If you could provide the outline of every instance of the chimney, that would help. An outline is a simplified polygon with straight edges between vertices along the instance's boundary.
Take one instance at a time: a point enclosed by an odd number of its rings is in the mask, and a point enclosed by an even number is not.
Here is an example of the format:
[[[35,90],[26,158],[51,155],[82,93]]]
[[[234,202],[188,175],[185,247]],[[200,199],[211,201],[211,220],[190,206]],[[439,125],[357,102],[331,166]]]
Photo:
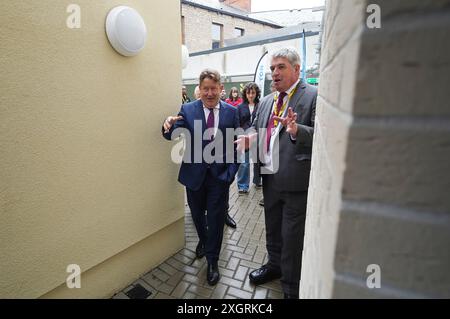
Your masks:
[[[251,0],[220,0],[220,3],[240,9],[249,12],[251,12]]]

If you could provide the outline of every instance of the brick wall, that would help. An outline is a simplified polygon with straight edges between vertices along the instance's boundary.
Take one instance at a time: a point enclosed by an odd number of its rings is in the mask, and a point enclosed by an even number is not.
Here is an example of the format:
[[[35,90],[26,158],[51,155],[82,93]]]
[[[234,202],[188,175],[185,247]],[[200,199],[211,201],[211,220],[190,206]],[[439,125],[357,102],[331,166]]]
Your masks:
[[[189,50],[190,53],[208,50],[212,49],[212,40],[211,33],[212,23],[223,24],[223,33],[224,39],[234,38],[234,28],[241,28],[245,30],[245,35],[252,35],[261,32],[276,29],[270,26],[230,16],[183,4],[182,7],[182,16],[184,16],[185,26],[185,44]]]
[[[328,0],[327,7],[321,65],[321,80],[317,110],[313,159],[300,293],[303,298],[367,298],[450,297],[450,198],[448,194],[450,187],[450,114],[448,85],[450,81],[450,1],[396,1]],[[370,30],[366,27],[367,7],[371,2],[381,6],[382,28]],[[370,274],[366,268],[373,263],[381,268],[381,288],[369,289],[366,282]]]
[[[231,6],[250,12],[251,10],[251,0],[220,0],[225,4]]]

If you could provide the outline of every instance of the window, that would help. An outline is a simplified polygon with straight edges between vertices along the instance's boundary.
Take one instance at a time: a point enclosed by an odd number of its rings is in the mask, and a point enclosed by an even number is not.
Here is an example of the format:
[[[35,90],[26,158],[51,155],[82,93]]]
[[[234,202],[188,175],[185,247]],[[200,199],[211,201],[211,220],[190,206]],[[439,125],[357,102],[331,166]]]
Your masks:
[[[244,29],[240,28],[234,28],[234,37],[236,38],[244,36]]]
[[[183,45],[186,44],[185,41],[185,18],[183,15],[181,18],[181,25],[182,43]]]
[[[219,48],[223,46],[223,25],[213,23],[212,26],[212,49],[214,49]]]

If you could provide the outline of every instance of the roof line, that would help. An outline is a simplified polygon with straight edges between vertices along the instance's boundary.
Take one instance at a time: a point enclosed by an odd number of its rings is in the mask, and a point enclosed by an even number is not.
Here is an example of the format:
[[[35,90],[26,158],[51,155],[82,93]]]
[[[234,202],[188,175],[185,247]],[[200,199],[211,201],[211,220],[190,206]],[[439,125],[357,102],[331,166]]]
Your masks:
[[[196,52],[189,54],[190,57],[197,56],[214,53],[243,48],[270,43],[284,41],[303,37],[303,32],[299,32],[301,33],[296,33],[285,36],[278,37],[276,38],[272,38],[245,43],[216,49]],[[320,33],[309,31],[304,33],[306,37],[318,35]]]
[[[268,10],[251,12],[250,14],[264,13],[273,12],[293,11],[311,10],[322,10],[326,8],[323,6],[317,6],[319,7],[301,8],[283,9],[272,10]]]
[[[260,20],[248,17],[249,16],[241,15],[237,14],[223,10],[218,9],[200,4],[191,2],[186,0],[181,0],[181,3],[184,4],[195,7],[210,11],[216,12],[217,13],[226,15],[257,23],[269,26],[276,28],[282,28],[282,26],[262,20]]]

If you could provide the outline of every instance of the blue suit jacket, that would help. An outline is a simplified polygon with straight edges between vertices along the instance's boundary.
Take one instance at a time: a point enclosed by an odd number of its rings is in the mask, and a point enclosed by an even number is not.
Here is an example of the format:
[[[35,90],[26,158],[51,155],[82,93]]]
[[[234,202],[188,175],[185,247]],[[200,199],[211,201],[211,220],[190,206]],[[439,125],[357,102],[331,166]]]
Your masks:
[[[239,118],[237,109],[228,104],[220,101],[219,120],[218,130],[222,132],[223,140],[216,136],[215,142],[220,143],[223,147],[216,147],[216,153],[222,160],[210,163],[205,162],[203,152],[209,141],[200,140],[197,136],[197,141],[193,141],[196,139],[195,132],[199,136],[200,132],[193,131],[197,120],[197,129],[201,129],[201,137],[206,129],[206,122],[203,108],[203,104],[201,100],[196,101],[182,105],[178,115],[184,118],[176,122],[168,133],[163,133],[164,138],[171,141],[174,130],[182,128],[189,132],[189,136],[186,136],[186,148],[179,174],[178,181],[188,188],[195,191],[199,189],[203,183],[208,169],[211,173],[218,181],[228,185],[232,183],[239,166],[237,162],[236,145],[228,145],[228,153],[227,150],[227,143],[229,144],[236,139],[226,142],[226,128],[235,129],[239,128]],[[194,154],[195,143],[202,146],[201,147],[202,154]],[[194,163],[195,157],[200,158],[198,163]],[[227,163],[231,159],[233,163]]]

